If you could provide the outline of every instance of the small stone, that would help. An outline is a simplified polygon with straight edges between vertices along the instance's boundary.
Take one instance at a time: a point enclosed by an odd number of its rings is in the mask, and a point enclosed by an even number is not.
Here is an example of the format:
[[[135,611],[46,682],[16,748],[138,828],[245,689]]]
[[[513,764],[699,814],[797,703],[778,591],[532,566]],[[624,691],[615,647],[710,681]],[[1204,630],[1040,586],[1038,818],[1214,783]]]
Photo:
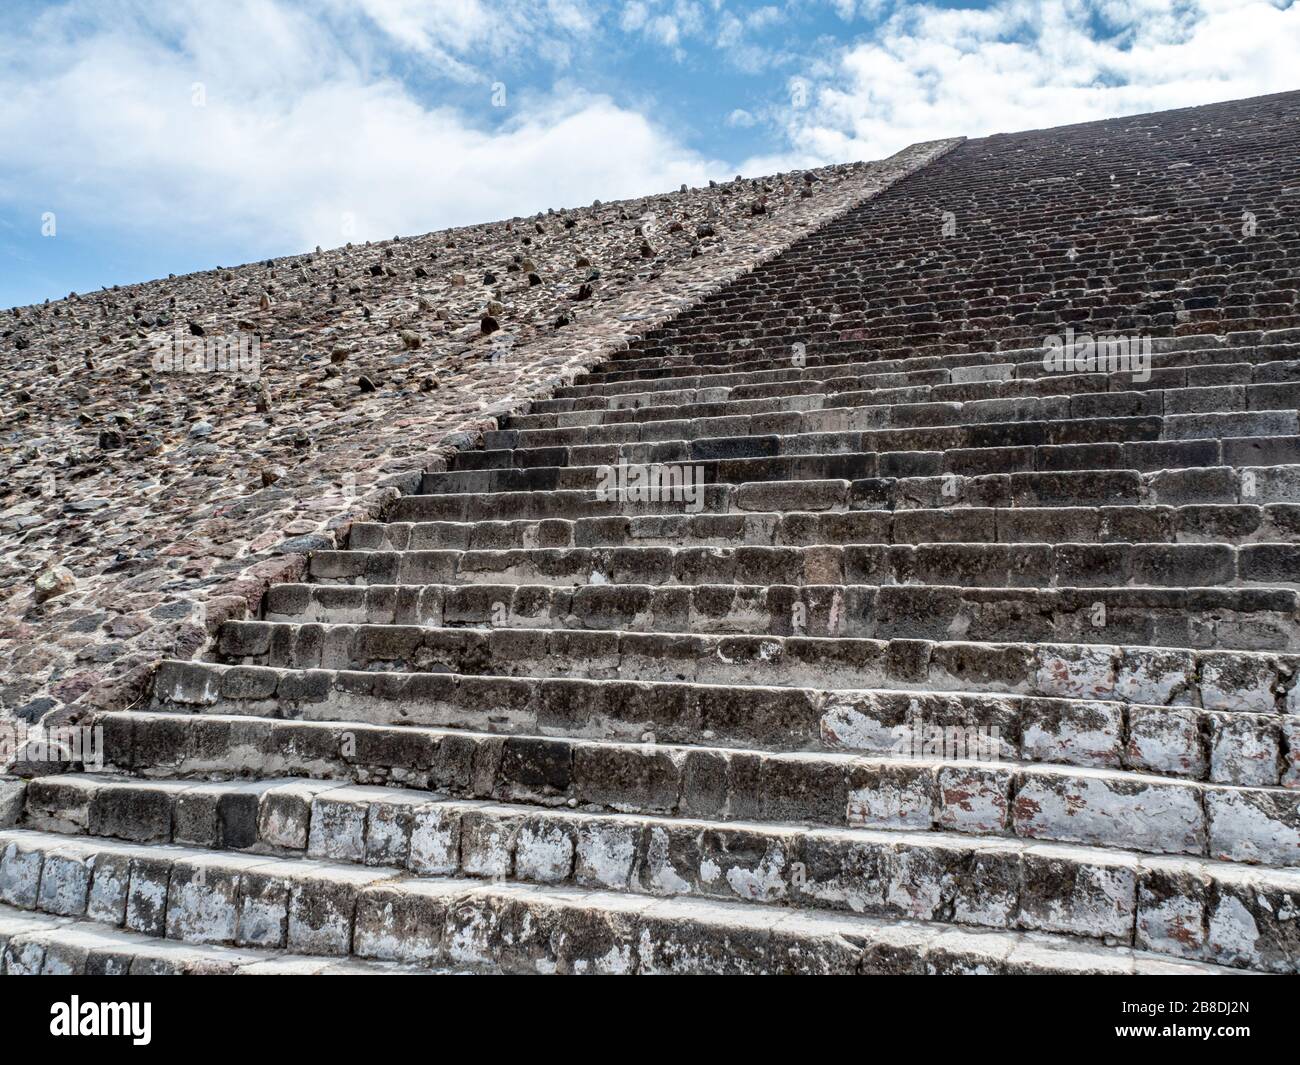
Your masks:
[[[76,586],[76,578],[70,570],[61,566],[53,566],[41,573],[34,582],[34,600],[39,604],[72,591]]]

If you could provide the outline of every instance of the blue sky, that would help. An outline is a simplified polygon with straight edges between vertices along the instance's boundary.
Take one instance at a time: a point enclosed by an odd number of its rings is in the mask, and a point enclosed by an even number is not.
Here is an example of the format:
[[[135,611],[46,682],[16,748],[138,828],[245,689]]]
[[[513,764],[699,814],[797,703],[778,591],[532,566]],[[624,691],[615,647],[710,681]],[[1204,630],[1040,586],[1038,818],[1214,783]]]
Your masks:
[[[1300,88],[1300,0],[947,0],[919,5],[880,0],[635,0],[609,3],[547,0],[4,0],[0,22],[0,307],[270,256],[654,192],[725,177],[884,156],[916,140],[1033,128]]]

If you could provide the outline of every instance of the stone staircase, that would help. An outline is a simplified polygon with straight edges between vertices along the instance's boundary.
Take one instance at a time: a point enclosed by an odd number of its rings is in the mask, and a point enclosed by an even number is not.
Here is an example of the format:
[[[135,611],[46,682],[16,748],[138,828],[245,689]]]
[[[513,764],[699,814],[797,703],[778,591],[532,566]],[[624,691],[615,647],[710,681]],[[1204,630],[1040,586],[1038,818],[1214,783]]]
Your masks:
[[[305,583],[273,587],[258,620],[224,624],[208,662],[163,662],[146,706],[98,716],[109,761],[102,770],[8,782],[0,793],[0,939],[6,971],[1133,973],[1300,971],[1300,230],[1265,207],[1293,195],[1300,93],[1240,103],[970,142],[507,422],[395,505],[386,522],[354,524],[346,550],[315,552]],[[1152,337],[1149,373],[1046,370],[1042,338],[1065,327]],[[619,469],[686,478],[649,496],[608,490]],[[1231,228],[1248,203],[1259,203],[1260,234],[1246,241]]]

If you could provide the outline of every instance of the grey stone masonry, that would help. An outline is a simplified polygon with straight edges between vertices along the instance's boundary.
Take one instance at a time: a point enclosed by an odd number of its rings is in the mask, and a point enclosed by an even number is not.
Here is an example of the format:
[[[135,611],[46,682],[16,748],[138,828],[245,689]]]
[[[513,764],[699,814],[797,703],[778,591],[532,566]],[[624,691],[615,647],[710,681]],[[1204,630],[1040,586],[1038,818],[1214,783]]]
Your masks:
[[[409,237],[326,250],[89,293],[0,313],[0,364],[4,369],[5,434],[0,445],[0,721],[74,720],[92,710],[134,704],[159,658],[200,655],[220,621],[253,613],[268,585],[299,579],[307,551],[345,543],[350,522],[375,518],[392,499],[534,398],[546,398],[639,337],[952,148],[957,139],[907,147],[888,159],[736,181]]]
[[[704,973],[1300,973],[1300,227],[1294,210],[1300,93],[952,144],[877,195],[833,212],[612,347],[488,416],[452,455],[405,478],[386,503],[318,543],[244,615],[224,617],[200,657],[168,657],[137,703],[100,703],[80,773],[17,768],[0,782],[0,971]]]

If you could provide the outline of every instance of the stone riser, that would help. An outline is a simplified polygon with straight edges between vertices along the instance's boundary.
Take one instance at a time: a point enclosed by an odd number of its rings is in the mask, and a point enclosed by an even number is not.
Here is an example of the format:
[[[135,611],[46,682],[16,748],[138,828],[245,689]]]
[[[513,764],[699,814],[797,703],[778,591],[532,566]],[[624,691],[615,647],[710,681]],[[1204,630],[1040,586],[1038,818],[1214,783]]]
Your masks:
[[[615,584],[685,587],[708,584],[807,585],[866,584],[1008,588],[1151,587],[1294,587],[1300,583],[1300,547],[1288,544],[1247,545],[1138,543],[1080,544],[1067,542],[1014,544],[820,545],[809,547],[722,547],[526,548],[504,551],[317,551],[311,557],[307,578],[314,584],[332,586],[399,585],[542,585],[571,588]]]
[[[730,821],[799,822],[822,827],[944,832],[1112,847],[1155,854],[1191,855],[1285,867],[1300,864],[1300,815],[1293,790],[1207,784],[1141,774],[1069,767],[923,759],[887,759],[814,752],[792,754],[556,738],[504,736],[420,727],[277,720],[213,714],[108,713],[94,719],[103,728],[107,770],[151,778],[271,778],[291,776],[439,791],[451,796],[559,806],[571,801],[586,808]]]
[[[924,921],[948,920],[967,926],[1081,936],[1190,959],[1290,973],[1296,965],[1289,923],[1275,916],[1300,886],[1300,873],[1243,869],[1228,863],[1142,856],[1074,847],[964,838],[940,833],[848,832],[598,814],[450,800],[408,791],[324,785],[307,781],[268,782],[255,790],[218,785],[178,786],[96,778],[69,787],[56,780],[29,785],[23,825],[32,830],[215,848],[230,847],[401,870],[420,876],[488,878],[648,895],[716,899]],[[1199,881],[1205,886],[1195,897],[1170,903],[1169,886]],[[1171,933],[1184,924],[1203,931],[1190,941]],[[92,851],[96,843],[80,838],[72,846]],[[58,853],[54,839],[42,857]]]
[[[349,527],[348,547],[360,551],[547,549],[641,547],[808,547],[825,544],[1048,543],[1227,543],[1242,546],[1253,543],[1294,543],[1300,540],[1300,504],[1215,504],[1182,506],[1041,508],[1000,510],[992,508],[957,508],[949,510],[753,513],[530,520],[507,522],[358,522]]]

